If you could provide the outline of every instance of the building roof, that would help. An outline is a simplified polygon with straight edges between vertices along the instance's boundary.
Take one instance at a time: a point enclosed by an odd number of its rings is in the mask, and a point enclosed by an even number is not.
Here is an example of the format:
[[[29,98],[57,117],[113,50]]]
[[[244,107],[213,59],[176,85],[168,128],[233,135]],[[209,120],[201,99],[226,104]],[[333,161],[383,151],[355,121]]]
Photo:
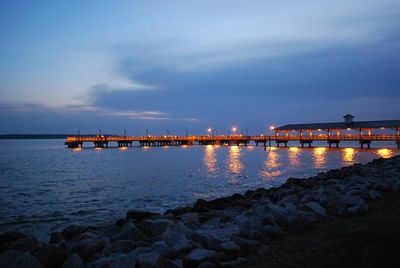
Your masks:
[[[345,122],[323,123],[299,124],[290,124],[286,125],[276,128],[276,130],[301,130],[334,129],[343,129],[352,128],[356,129],[367,128],[400,128],[400,120],[383,120],[381,121],[363,121],[353,122],[347,125]]]

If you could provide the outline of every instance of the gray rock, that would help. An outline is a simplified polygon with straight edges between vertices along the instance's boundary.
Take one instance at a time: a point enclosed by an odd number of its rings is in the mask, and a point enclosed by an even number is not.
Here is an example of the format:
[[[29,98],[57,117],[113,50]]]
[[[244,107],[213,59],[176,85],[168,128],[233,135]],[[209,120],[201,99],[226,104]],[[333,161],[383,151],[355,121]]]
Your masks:
[[[155,216],[159,216],[161,214],[146,211],[134,210],[128,210],[127,213],[126,217],[127,219],[131,219],[140,221],[142,220],[151,218]]]
[[[300,201],[299,197],[295,194],[291,194],[291,195],[286,196],[280,200],[279,200],[277,204],[280,205],[286,204],[289,203],[294,204],[298,204]]]
[[[112,237],[112,241],[121,240],[131,240],[137,242],[141,240],[145,240],[145,237],[141,231],[131,222],[127,222],[121,229],[119,233],[116,236]]]
[[[85,258],[96,252],[101,252],[105,246],[106,247],[108,243],[109,245],[109,239],[104,237],[96,237],[94,238],[90,238],[85,240],[79,241],[82,242],[82,247],[79,248],[77,252],[82,258]]]
[[[52,232],[50,236],[50,240],[49,242],[53,244],[57,244],[64,241],[65,240],[61,232],[57,231],[58,232]]]
[[[253,251],[257,248],[260,243],[257,241],[243,238],[236,236],[235,235],[232,239],[232,241],[236,243],[241,249],[249,251]]]
[[[307,202],[309,203],[305,203],[304,205],[311,210],[316,214],[318,218],[322,219],[326,218],[327,214],[326,209],[322,207],[319,203],[315,202]]]
[[[86,229],[85,227],[76,225],[70,225],[62,231],[62,234],[63,236],[67,241],[73,238],[74,237],[79,235],[85,231]]]
[[[241,250],[240,249],[240,248],[235,242],[231,241],[228,241],[221,243],[220,248],[225,251],[232,252]]]
[[[104,258],[100,259],[94,262],[88,263],[86,266],[86,268],[108,268],[111,264],[111,262],[109,258]]]
[[[167,268],[182,268],[183,266],[183,261],[180,259],[172,259],[174,260],[165,259],[164,262],[164,267]]]
[[[62,264],[61,268],[83,268],[84,266],[82,259],[80,258],[78,254],[73,254]]]
[[[131,240],[119,240],[114,242],[110,245],[112,246],[111,252],[121,252],[126,253],[131,251],[135,249],[136,248],[136,244]]]
[[[202,262],[198,265],[198,268],[215,268],[216,266],[216,265],[210,262],[206,261]]]
[[[155,242],[152,246],[151,251],[154,252],[158,253],[160,256],[160,257],[164,258],[170,254],[171,253],[171,249],[168,246],[164,241],[157,241],[159,242]]]
[[[248,217],[245,216],[241,214],[240,214],[236,216],[235,215],[234,220],[235,224],[239,226],[241,229],[248,228],[249,228],[249,221]]]
[[[347,214],[350,215],[351,215],[364,212],[368,210],[369,206],[368,205],[364,200],[360,199],[358,203],[355,205],[348,208],[347,209]]]
[[[181,221],[187,226],[192,229],[196,229],[200,227],[201,226],[200,222],[200,218],[198,214],[197,213],[193,213],[189,212],[191,213],[186,213],[180,216]]]
[[[184,235],[181,234],[176,237],[177,239],[175,243],[173,244],[172,249],[171,248],[172,253],[177,254],[181,252],[190,250],[193,246],[193,241],[186,238]]]
[[[25,252],[14,250],[9,250],[5,252],[3,252],[0,256],[0,267],[9,268],[18,268],[22,267],[37,268],[43,268],[43,267],[39,262],[37,259],[32,256],[27,252]]]
[[[373,200],[376,200],[381,198],[384,196],[379,192],[374,190],[370,190],[369,193],[369,198]]]
[[[226,266],[226,268],[235,267],[239,267],[243,265],[247,262],[247,259],[243,257],[240,257],[235,260],[230,261],[221,263],[221,265],[220,266],[225,268]]]
[[[159,261],[160,255],[158,252],[151,251],[151,252],[146,253],[138,255],[138,263],[141,268],[151,268],[155,267],[158,261]]]
[[[47,245],[39,249],[34,253],[34,257],[44,266],[47,268],[49,267],[52,268],[57,268],[61,266],[69,255],[68,249],[58,248],[55,246],[51,245]]]
[[[283,233],[280,227],[276,225],[274,225],[268,224],[264,226],[264,231],[267,235],[274,236],[279,236],[283,234]]]
[[[135,268],[136,266],[137,261],[137,257],[131,254],[121,254],[117,256],[116,256],[112,262],[110,268]]]
[[[11,243],[8,248],[10,250],[27,251],[31,252],[35,251],[38,247],[37,239],[34,237],[27,237],[25,238],[19,239]]]
[[[205,261],[214,259],[216,256],[216,251],[204,249],[202,248],[198,248],[193,250],[183,258],[188,262],[191,263],[199,263]]]

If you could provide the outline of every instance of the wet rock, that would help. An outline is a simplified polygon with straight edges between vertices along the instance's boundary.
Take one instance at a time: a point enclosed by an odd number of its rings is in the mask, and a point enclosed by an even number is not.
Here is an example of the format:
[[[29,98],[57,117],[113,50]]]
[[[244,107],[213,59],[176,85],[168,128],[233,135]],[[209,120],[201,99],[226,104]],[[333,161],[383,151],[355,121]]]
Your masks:
[[[191,210],[191,212],[208,212],[209,210],[208,206],[208,202],[206,200],[202,199],[198,199]]]
[[[41,248],[34,253],[34,256],[44,267],[49,268],[47,267],[53,268],[60,267],[64,262],[68,256],[69,255],[68,250],[61,248],[56,248],[58,247],[52,245],[48,245]]]
[[[295,194],[291,194],[291,195],[286,196],[280,200],[279,200],[277,204],[280,205],[282,205],[288,203],[294,204],[298,204],[300,201],[299,197]]]
[[[216,265],[210,262],[206,261],[202,262],[198,265],[198,268],[215,268],[216,266]]]
[[[159,256],[163,258],[168,256],[171,252],[171,250],[168,246],[164,241],[158,241],[153,244],[151,250],[153,252],[155,252],[159,254]]]
[[[227,241],[225,242],[224,242],[220,244],[220,248],[224,251],[231,252],[239,251],[240,249],[240,248],[235,242],[231,241]]]
[[[134,210],[130,210],[127,212],[126,219],[141,221],[142,220],[151,218],[155,216],[159,216],[161,214],[146,211]]]
[[[247,261],[247,259],[243,257],[240,257],[236,259],[231,261],[221,263],[221,265],[220,266],[225,268],[226,266],[226,268],[235,267],[240,267],[246,263]]]
[[[38,247],[37,239],[34,237],[26,237],[17,240],[11,243],[8,248],[10,250],[27,251],[31,252],[35,251]]]
[[[80,241],[82,243],[78,250],[78,253],[83,259],[97,252],[101,252],[105,246],[106,247],[108,243],[109,245],[109,239],[104,237],[94,237],[96,238],[92,238]]]
[[[370,190],[369,193],[369,198],[373,200],[376,200],[381,198],[384,196],[379,192],[374,190]]]
[[[112,236],[112,241],[121,240],[129,240],[136,241],[145,240],[145,237],[141,231],[131,222],[127,222],[121,229],[119,233],[113,237]]]
[[[144,233],[149,236],[153,236],[162,234],[168,227],[174,225],[174,223],[172,220],[164,219],[158,219],[154,220],[143,220],[140,226],[141,228],[139,229],[144,230]]]
[[[83,268],[84,266],[82,259],[80,258],[78,254],[73,254],[62,264],[61,268]]]
[[[182,268],[183,266],[183,261],[180,259],[172,259],[174,260],[165,259],[163,263],[164,267],[167,268]]]
[[[77,225],[70,225],[62,231],[62,234],[63,236],[67,241],[79,235],[85,231],[86,229],[85,227]]]
[[[110,266],[110,268],[134,268],[136,267],[137,259],[138,259],[137,256],[135,256],[131,254],[121,254],[117,256],[116,256],[112,262]]]
[[[89,263],[84,267],[89,268],[106,268],[110,267],[111,263],[111,260],[108,258],[103,258],[93,262]]]
[[[50,238],[49,243],[53,244],[57,244],[62,242],[66,240],[65,239],[61,232],[57,231],[56,232],[52,232],[50,235]]]
[[[305,203],[304,205],[316,214],[319,219],[323,219],[327,217],[327,213],[325,208],[322,207],[319,203],[315,202],[307,202],[309,203]]]
[[[233,236],[232,239],[232,241],[236,243],[240,248],[241,249],[248,251],[254,251],[257,247],[259,244],[259,242],[254,240],[247,239],[236,236]]]
[[[180,216],[180,220],[187,226],[192,229],[197,229],[201,226],[200,222],[200,218],[198,214],[196,213],[186,213]]]
[[[264,232],[268,235],[273,237],[277,237],[283,234],[283,233],[280,227],[276,225],[274,225],[268,224],[264,226]]]
[[[6,250],[11,243],[17,240],[28,237],[25,234],[17,232],[5,232],[7,233],[0,234],[0,253]]]
[[[135,249],[136,248],[136,244],[131,240],[117,240],[111,244],[112,250],[111,248],[111,252],[121,252],[126,253],[131,251]]]
[[[361,213],[367,211],[369,207],[367,203],[362,199],[360,198],[356,204],[352,206],[347,208],[347,214],[350,215]]]
[[[184,257],[184,261],[190,263],[199,263],[205,261],[214,259],[216,256],[216,251],[212,250],[209,250],[201,248],[198,248],[191,251],[191,252]]]
[[[43,268],[43,267],[36,258],[35,258],[30,254],[28,252],[24,252],[15,250],[10,250],[3,252],[0,256],[0,267],[9,268],[29,267],[32,268]]]
[[[150,252],[138,255],[138,263],[140,267],[141,268],[151,268],[155,267],[158,261],[159,261],[160,255],[159,253],[153,251],[151,252]]]

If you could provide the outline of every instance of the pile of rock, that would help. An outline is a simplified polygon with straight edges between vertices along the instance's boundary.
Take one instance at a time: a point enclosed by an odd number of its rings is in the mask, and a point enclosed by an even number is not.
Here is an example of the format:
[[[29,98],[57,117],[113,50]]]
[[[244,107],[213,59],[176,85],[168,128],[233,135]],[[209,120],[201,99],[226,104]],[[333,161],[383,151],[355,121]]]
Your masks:
[[[237,267],[246,262],[245,256],[251,253],[268,254],[268,245],[276,237],[289,230],[301,231],[318,221],[326,220],[330,217],[354,215],[368,210],[368,202],[381,197],[385,191],[400,191],[400,156],[389,159],[378,159],[366,165],[355,165],[323,173],[308,179],[289,179],[282,187],[247,191],[244,195],[238,194],[210,201],[198,200],[193,206],[180,208],[168,211],[162,215],[143,211],[129,211],[124,219],[117,220],[116,224],[93,227],[71,226],[60,232],[51,233],[50,243],[39,242],[36,238],[10,232],[0,235],[0,267],[189,267]]]

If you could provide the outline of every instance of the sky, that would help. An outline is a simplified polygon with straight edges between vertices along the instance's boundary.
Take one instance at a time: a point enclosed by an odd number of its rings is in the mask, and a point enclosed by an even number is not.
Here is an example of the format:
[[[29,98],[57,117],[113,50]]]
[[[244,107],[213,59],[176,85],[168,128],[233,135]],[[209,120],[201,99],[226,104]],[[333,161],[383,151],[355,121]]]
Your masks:
[[[110,1],[96,0],[80,1],[0,0],[0,134],[17,133],[75,133],[79,127],[81,133],[98,133],[122,134],[125,128],[130,135],[144,135],[147,129],[151,134],[205,134],[208,128],[215,128],[221,135],[234,126],[251,134],[266,133],[271,125],[277,126],[292,123],[335,122],[343,120],[342,116],[348,113],[353,114],[356,120],[400,119],[400,4],[399,0],[293,1],[240,1],[234,0],[204,1]]]

